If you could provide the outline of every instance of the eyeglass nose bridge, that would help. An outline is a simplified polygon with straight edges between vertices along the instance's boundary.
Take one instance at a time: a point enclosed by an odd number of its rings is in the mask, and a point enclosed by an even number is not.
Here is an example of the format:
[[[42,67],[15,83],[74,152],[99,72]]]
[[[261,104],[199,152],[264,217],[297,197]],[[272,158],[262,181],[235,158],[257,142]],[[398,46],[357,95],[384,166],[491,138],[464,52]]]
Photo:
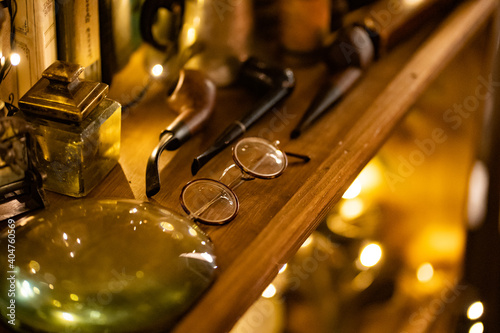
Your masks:
[[[222,174],[219,178],[219,182],[226,184],[230,189],[234,190],[246,181],[254,180],[256,178],[251,175],[247,174],[244,170],[235,163],[233,163],[225,169]],[[237,170],[238,174],[236,175],[231,175],[231,170],[233,169]]]

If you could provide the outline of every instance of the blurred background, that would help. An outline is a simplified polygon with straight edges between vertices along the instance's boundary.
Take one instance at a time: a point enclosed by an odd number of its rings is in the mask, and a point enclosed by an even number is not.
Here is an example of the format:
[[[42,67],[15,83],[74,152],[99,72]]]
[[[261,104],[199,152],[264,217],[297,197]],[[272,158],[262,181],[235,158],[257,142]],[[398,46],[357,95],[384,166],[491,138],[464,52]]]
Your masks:
[[[499,233],[498,202],[498,114],[500,97],[496,90],[494,100],[483,98],[488,89],[481,78],[498,77],[498,65],[494,74],[484,59],[491,47],[492,36],[489,27],[453,61],[412,108],[409,114],[387,142],[346,191],[341,200],[288,264],[284,266],[274,281],[235,327],[232,332],[468,332],[498,332],[500,314]]]

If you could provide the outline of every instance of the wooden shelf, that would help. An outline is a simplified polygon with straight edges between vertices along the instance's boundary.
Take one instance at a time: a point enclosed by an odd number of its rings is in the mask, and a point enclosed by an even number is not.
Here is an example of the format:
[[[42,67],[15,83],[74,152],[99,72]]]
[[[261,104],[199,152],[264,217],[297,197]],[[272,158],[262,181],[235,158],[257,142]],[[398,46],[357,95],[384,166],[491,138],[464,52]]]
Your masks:
[[[298,139],[289,140],[290,131],[296,125],[324,77],[325,67],[320,64],[305,68],[294,68],[297,80],[296,89],[289,99],[262,119],[246,134],[280,141],[285,150],[308,154],[312,159],[308,164],[292,163],[282,176],[274,180],[256,180],[244,184],[236,190],[241,205],[239,215],[228,225],[217,227],[201,226],[213,240],[219,271],[215,283],[175,328],[174,332],[227,332],[251,304],[255,301],[281,268],[315,229],[361,170],[375,154],[419,96],[450,61],[489,20],[498,4],[496,0],[476,0],[463,3],[435,29],[427,29],[399,46],[369,68],[362,79],[343,101]],[[184,184],[192,179],[190,168],[193,158],[203,151],[227,125],[248,111],[257,96],[236,88],[219,89],[215,114],[205,131],[194,137],[176,152],[164,152],[161,161],[162,190],[151,200],[145,196],[145,172],[147,159],[157,142],[159,133],[176,117],[167,107],[161,85],[154,85],[142,103],[124,114],[122,126],[122,151],[119,166],[91,193],[90,197],[131,198],[153,202],[181,213],[179,194]],[[130,99],[133,93],[139,91],[147,75],[135,69],[127,68],[116,77],[112,87],[111,96],[123,102]],[[230,149],[226,149],[203,168],[196,177],[218,178],[231,161]],[[72,199],[49,193],[50,204],[56,205]],[[132,61],[141,68],[141,55]]]

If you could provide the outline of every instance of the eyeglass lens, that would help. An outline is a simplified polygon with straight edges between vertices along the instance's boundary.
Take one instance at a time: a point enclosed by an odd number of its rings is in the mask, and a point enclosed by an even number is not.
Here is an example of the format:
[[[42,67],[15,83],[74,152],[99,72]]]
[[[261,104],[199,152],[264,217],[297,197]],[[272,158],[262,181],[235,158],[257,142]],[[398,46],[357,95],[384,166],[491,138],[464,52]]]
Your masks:
[[[183,189],[181,195],[181,204],[184,210],[193,218],[201,222],[212,224],[223,224],[228,222],[236,216],[239,208],[238,200],[232,188],[235,188],[245,180],[256,178],[262,178],[267,179],[277,177],[282,174],[287,165],[287,155],[265,139],[252,137],[240,140],[233,148],[233,159],[241,171],[239,178],[227,185],[219,181],[210,179],[198,179],[187,184]],[[225,174],[231,166],[223,173]]]
[[[239,206],[237,197],[231,189],[224,184],[212,179],[200,179],[189,183],[185,186],[181,194],[181,203],[184,210],[193,218],[200,221],[215,224],[223,224],[228,222],[236,216]]]
[[[256,178],[273,178],[279,176],[285,169],[287,165],[286,155],[269,142],[263,139],[255,137],[256,138],[247,138],[238,142],[233,149],[233,157],[237,165],[245,172]]]

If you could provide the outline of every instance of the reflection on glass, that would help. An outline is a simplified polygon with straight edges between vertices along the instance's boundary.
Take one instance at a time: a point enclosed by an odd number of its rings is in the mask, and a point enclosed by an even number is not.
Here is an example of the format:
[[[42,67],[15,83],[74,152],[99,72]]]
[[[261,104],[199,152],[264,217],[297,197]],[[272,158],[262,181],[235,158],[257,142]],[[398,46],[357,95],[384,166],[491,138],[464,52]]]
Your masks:
[[[84,200],[60,209],[45,210],[38,215],[18,222],[16,229],[16,248],[15,275],[17,292],[15,296],[16,311],[15,326],[9,326],[21,331],[33,330],[45,332],[124,332],[159,332],[169,328],[213,281],[216,265],[211,242],[197,226],[186,218],[150,204],[131,201],[101,200]],[[0,306],[1,320],[5,322],[9,320],[5,312],[10,300],[7,295],[10,285],[7,270],[1,270],[0,275]],[[0,235],[0,248],[6,248],[7,232]],[[7,251],[1,251],[0,258],[1,262],[7,262]]]

